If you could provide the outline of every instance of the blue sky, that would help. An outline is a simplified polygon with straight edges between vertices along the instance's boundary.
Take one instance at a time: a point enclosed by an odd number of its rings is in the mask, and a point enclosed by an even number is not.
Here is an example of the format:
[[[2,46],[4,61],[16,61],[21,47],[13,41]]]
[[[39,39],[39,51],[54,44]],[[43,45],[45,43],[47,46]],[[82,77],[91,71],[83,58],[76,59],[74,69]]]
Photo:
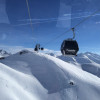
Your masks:
[[[49,42],[49,44],[47,45],[45,45],[48,41],[58,36],[62,33],[66,31],[70,28],[74,26],[86,17],[92,13],[100,8],[99,3],[100,5],[100,0],[28,0],[29,2],[30,11],[33,25],[33,31],[35,32],[32,32],[30,25],[30,21],[29,19],[27,7],[26,2],[25,0],[0,0],[0,43],[1,45],[9,47],[10,46],[22,46],[26,48],[34,48],[35,44],[34,41],[41,44],[41,46],[45,46],[45,48],[55,50],[60,50],[60,46],[63,40],[72,37],[72,32],[67,33],[56,40]],[[78,41],[80,49],[80,52],[88,52],[86,51],[95,52],[100,52],[100,44],[99,46],[100,40],[100,12],[94,16],[90,18],[90,19],[83,23],[75,29],[76,33],[76,38],[74,38]]]

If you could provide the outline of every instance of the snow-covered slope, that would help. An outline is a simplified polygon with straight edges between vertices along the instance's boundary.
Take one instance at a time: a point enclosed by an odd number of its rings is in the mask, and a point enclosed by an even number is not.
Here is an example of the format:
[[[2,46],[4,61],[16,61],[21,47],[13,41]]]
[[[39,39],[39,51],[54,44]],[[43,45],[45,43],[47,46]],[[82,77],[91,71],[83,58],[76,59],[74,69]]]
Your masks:
[[[0,100],[39,100],[41,99],[42,100],[46,98],[42,96],[45,96],[46,90],[45,90],[34,76],[31,76],[27,75],[24,73],[19,72],[5,65],[0,63]]]
[[[74,65],[67,63],[61,60],[51,56],[39,53],[31,52],[27,51],[23,51],[16,54],[12,55],[1,61],[0,66],[0,100],[100,100],[100,94],[99,96],[100,90],[100,78],[96,77],[96,76],[82,70],[78,68]]]
[[[100,55],[95,54],[88,52],[84,53],[78,54],[78,56],[65,56],[61,55],[63,56],[58,56],[58,58],[66,62],[71,63],[77,65],[77,67],[81,68],[82,69],[95,75],[99,77],[100,77]]]
[[[57,56],[53,53],[44,53],[47,54],[51,56],[55,57]]]
[[[12,55],[8,53],[4,50],[0,50],[0,58],[10,56],[8,55]]]

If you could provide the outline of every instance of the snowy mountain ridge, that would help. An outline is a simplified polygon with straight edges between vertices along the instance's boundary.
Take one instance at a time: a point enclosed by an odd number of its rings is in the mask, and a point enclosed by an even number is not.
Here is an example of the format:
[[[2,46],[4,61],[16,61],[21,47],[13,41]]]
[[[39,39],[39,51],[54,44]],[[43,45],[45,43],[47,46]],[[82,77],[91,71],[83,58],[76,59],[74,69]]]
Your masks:
[[[41,53],[32,52],[25,50],[22,51],[17,53],[9,56],[2,60],[0,60],[0,96],[0,100],[67,100],[99,100],[100,96],[99,94],[100,92],[100,78],[95,75],[96,74],[91,74],[90,72],[84,71],[81,68],[77,67],[78,65],[63,61],[55,57],[53,57],[49,55]],[[81,57],[85,58],[81,55],[80,57]],[[96,59],[99,59],[99,55],[98,58]],[[75,59],[78,57],[74,58]]]
[[[10,55],[12,55],[4,50],[0,50],[0,59],[2,57],[6,57]]]
[[[93,74],[99,77],[100,77],[100,55],[88,52],[84,53],[81,53],[76,56],[66,56],[60,55],[62,56],[58,56],[56,57],[64,61],[72,64],[77,65],[77,67],[83,70]]]

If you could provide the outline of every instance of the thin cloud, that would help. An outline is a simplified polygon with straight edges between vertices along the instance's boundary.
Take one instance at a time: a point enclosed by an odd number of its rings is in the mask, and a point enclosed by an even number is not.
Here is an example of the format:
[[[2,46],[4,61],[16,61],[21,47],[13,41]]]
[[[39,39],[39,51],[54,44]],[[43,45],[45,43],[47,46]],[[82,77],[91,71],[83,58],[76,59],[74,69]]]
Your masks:
[[[58,19],[59,18],[55,18],[45,19],[37,19],[39,21],[40,20],[40,22],[34,22],[31,24],[39,24],[52,22],[59,21],[69,20],[76,19],[85,18],[89,16],[90,15],[88,15],[84,16],[74,17],[72,18],[62,17]],[[14,26],[25,26],[23,25],[27,26],[25,25],[30,25],[30,23],[21,23],[23,24],[13,25]],[[95,16],[100,16],[100,14],[95,14],[97,15],[92,15]],[[36,19],[32,19],[33,20],[37,21],[36,20]],[[27,20],[29,20],[28,18]]]
[[[54,20],[58,20],[58,18],[46,18],[44,19],[32,19],[32,21],[43,21]],[[89,12],[83,12],[85,13],[80,13],[68,14],[64,14],[64,16],[68,16],[68,17],[72,15],[72,16],[77,15],[85,14],[89,14]],[[25,21],[30,21],[30,19],[21,19],[23,20],[18,20],[19,22],[22,21],[22,22]]]
[[[100,24],[100,20],[99,22],[96,22],[96,24]]]

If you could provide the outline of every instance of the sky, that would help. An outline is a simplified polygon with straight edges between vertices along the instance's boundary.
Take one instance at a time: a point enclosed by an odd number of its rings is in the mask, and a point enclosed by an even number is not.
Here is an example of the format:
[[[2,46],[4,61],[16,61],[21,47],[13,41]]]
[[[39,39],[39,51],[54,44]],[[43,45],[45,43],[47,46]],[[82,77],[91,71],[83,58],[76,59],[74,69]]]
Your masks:
[[[30,12],[32,20],[32,22],[33,32],[30,25],[30,21],[28,13],[27,5],[26,4],[26,0],[0,0],[0,49],[2,49],[2,47],[17,47],[30,48],[34,48],[36,43],[38,43],[45,48],[48,49],[59,51],[60,49],[61,44],[65,39],[73,37],[72,31],[71,31],[60,36],[59,38],[55,39],[57,37],[61,34],[73,27],[77,24],[82,20],[93,13],[94,12],[100,9],[100,0],[28,0],[29,4]],[[77,41],[79,45],[80,51],[78,52],[93,52],[100,53],[100,44],[99,46],[100,40],[100,12],[99,12],[93,16],[89,19],[75,28],[76,37],[75,38]]]

